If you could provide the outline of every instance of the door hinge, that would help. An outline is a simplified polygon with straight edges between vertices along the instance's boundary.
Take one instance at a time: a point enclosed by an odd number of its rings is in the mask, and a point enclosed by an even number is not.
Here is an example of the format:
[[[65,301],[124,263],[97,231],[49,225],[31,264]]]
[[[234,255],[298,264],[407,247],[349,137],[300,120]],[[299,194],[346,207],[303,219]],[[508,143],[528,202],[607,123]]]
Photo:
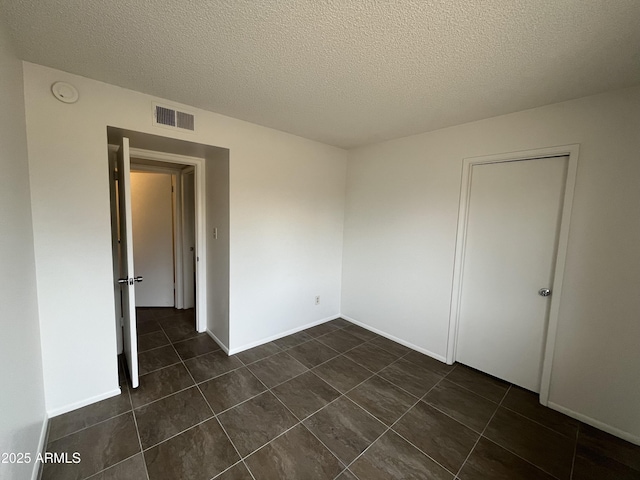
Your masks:
[[[119,171],[115,170],[113,172],[113,179],[114,181],[118,181],[119,180],[118,176],[118,172]]]

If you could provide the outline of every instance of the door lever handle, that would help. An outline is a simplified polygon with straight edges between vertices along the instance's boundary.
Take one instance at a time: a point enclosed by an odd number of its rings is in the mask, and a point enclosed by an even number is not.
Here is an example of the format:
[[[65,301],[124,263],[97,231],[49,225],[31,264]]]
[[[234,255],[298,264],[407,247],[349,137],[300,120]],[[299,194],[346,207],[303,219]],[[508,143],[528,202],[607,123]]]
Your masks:
[[[134,282],[139,283],[143,281],[143,277],[141,276],[136,276],[133,280]]]
[[[121,278],[116,281],[120,284],[127,284],[129,283],[129,279],[127,278]]]

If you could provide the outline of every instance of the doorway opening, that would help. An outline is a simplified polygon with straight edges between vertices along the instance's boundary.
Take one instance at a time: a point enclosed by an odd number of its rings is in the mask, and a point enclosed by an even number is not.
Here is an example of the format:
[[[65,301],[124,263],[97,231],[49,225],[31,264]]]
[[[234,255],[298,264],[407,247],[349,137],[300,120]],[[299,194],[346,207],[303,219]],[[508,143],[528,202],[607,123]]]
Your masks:
[[[228,233],[228,170],[229,150],[108,127],[114,287],[118,352],[123,354],[132,388],[138,387],[139,376],[165,366],[158,364],[164,346],[170,356],[178,354],[173,344],[199,336],[198,347],[207,346],[207,341],[224,347],[228,342],[228,268],[219,268],[207,275],[213,264],[229,265]],[[208,182],[220,187],[209,198],[210,212],[206,212],[206,186]],[[214,225],[215,234],[207,245],[206,220]],[[213,281],[212,291],[208,293],[207,282],[209,278]],[[205,172],[205,159],[209,162],[209,173]],[[218,241],[218,230],[222,238]]]

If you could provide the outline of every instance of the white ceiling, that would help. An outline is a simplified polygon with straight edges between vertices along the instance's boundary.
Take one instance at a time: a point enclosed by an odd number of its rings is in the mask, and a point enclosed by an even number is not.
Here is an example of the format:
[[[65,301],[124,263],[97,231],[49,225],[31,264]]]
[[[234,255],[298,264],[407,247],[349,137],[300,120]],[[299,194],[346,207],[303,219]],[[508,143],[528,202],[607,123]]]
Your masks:
[[[399,1],[350,0],[182,0],[0,0],[0,11],[23,59],[267,126],[342,147],[353,147],[606,91],[640,83],[640,0],[421,0]]]

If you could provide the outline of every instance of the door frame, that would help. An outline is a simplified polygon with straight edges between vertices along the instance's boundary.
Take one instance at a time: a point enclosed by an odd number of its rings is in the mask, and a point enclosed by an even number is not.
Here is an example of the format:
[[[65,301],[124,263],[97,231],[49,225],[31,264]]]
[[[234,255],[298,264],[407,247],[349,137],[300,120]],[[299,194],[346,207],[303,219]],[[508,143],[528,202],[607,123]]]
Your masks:
[[[201,158],[130,147],[130,154],[132,158],[192,166],[194,170],[195,204],[195,224],[196,229],[195,240],[196,270],[196,330],[201,333],[206,331],[207,323],[207,318],[206,249],[206,218],[205,159]],[[183,236],[179,235],[180,244]],[[181,258],[178,265],[182,265]],[[175,192],[178,199],[178,192]],[[178,284],[175,289],[178,290]]]
[[[184,231],[183,224],[183,217],[184,211],[182,203],[183,199],[182,190],[182,176],[184,168],[194,168],[190,166],[184,166],[183,169],[135,163],[136,158],[132,157],[131,168],[131,172],[148,173],[154,173],[170,175],[172,190],[171,194],[172,212],[172,231],[173,253],[174,281],[174,308],[179,309],[184,309],[184,294],[183,261],[182,256]]]
[[[544,349],[540,393],[540,403],[546,406],[548,402],[549,392],[559,317],[559,313],[567,252],[570,223],[577,172],[579,144],[569,145],[475,157],[465,158],[463,162],[454,263],[446,359],[448,364],[453,364],[456,359],[456,354],[459,326],[460,305],[462,294],[462,277],[463,273],[472,175],[471,174],[473,166],[477,165],[518,161],[552,157],[569,156],[562,209],[553,280],[551,287],[553,293],[550,303],[546,339]]]

